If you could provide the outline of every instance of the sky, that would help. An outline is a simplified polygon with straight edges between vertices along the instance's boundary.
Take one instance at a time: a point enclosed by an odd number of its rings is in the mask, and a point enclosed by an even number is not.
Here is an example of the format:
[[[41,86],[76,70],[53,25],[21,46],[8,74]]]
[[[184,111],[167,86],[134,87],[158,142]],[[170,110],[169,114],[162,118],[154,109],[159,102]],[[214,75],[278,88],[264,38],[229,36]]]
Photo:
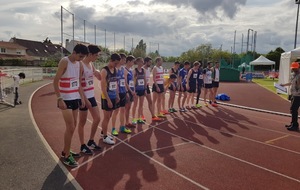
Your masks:
[[[257,33],[256,44],[256,52],[264,54],[281,46],[286,51],[292,50],[294,46],[297,11],[297,6],[294,0],[177,0],[74,0],[61,1],[47,0],[0,0],[0,40],[7,41],[13,37],[38,41],[42,41],[48,37],[54,43],[61,44],[61,5],[63,9],[63,43],[67,39],[73,39],[73,23],[72,15],[74,15],[74,39],[108,47],[112,51],[119,49],[124,49],[128,51],[142,39],[147,45],[147,52],[153,52],[158,50],[161,56],[180,56],[181,53],[200,45],[210,43],[214,48],[237,53],[246,52],[249,32],[248,50],[254,50],[254,34]],[[299,48],[300,42],[300,36],[297,44]]]

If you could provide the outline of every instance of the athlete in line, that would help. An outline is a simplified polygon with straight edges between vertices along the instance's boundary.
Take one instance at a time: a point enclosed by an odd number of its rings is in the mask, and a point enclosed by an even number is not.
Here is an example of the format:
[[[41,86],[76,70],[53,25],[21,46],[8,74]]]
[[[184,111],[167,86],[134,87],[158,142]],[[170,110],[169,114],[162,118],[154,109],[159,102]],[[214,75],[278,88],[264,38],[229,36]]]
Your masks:
[[[118,87],[118,81],[117,74],[116,65],[118,65],[121,59],[120,55],[115,53],[111,55],[109,63],[101,70],[101,87],[102,91],[101,100],[102,108],[104,115],[102,123],[103,138],[103,142],[110,145],[114,145],[115,143],[114,139],[110,136],[108,136],[107,132],[108,128],[108,124],[113,112],[116,108],[116,104],[120,101]]]
[[[80,62],[88,53],[87,47],[81,44],[77,44],[74,48],[72,54],[68,56],[61,59],[58,65],[58,69],[54,78],[53,83],[55,93],[57,97],[57,106],[61,111],[66,126],[64,136],[64,145],[63,150],[61,155],[64,164],[75,168],[78,164],[74,158],[80,156],[80,154],[75,153],[70,150],[71,146],[72,138],[77,124],[78,108],[81,107],[85,107],[85,100],[82,88],[80,82],[82,77],[81,75],[83,70],[82,66]]]
[[[150,67],[152,63],[152,59],[149,57],[145,57],[144,60],[144,65],[143,67],[145,71],[146,79],[146,93],[145,95],[148,103],[148,107],[152,117],[152,121],[162,121],[162,119],[156,116],[154,113],[152,100],[150,88],[149,87],[150,83],[150,79],[151,69]],[[146,120],[144,116],[143,109],[142,112],[142,118],[145,122]]]
[[[119,134],[115,127],[116,125],[117,118],[119,111],[120,113],[120,126],[119,130],[121,133],[130,134],[131,132],[131,130],[126,127],[125,126],[125,111],[126,99],[130,98],[129,97],[127,91],[128,91],[126,86],[125,83],[125,77],[124,75],[125,71],[126,55],[122,53],[121,54],[120,53],[121,59],[118,65],[116,66],[117,70],[118,84],[119,90],[119,94],[120,100],[118,104],[117,103],[117,107],[114,111],[112,117],[112,130],[111,134],[115,136],[116,136]]]
[[[94,68],[93,62],[98,58],[100,51],[99,47],[95,45],[88,45],[89,54],[81,61],[83,68],[82,79],[81,84],[84,92],[86,105],[84,108],[80,108],[79,115],[78,130],[79,138],[81,145],[80,149],[82,153],[90,155],[93,154],[92,149],[97,150],[101,150],[101,147],[96,144],[94,140],[98,125],[100,122],[100,115],[97,103],[95,97],[94,86],[94,82],[93,77],[95,76],[99,80],[101,80],[99,71]],[[86,123],[87,119],[88,111],[89,111],[93,119],[91,129],[89,141],[85,145],[84,138],[84,127]]]

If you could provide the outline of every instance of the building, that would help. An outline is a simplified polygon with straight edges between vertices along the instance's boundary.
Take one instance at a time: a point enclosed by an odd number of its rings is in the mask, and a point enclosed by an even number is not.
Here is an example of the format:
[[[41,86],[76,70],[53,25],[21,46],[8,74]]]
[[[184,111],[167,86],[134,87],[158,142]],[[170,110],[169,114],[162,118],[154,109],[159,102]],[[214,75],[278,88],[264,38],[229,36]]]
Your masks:
[[[0,58],[3,59],[7,60],[10,59],[26,59],[26,47],[24,47],[15,43],[0,41]]]
[[[26,54],[27,58],[26,59],[28,63],[29,61],[29,65],[36,66],[43,64],[46,60],[52,57],[53,58],[57,59],[62,57],[62,55],[65,56],[70,54],[70,52],[68,51],[60,45],[56,44],[54,44],[47,38],[43,41],[45,42],[33,41],[24,39],[20,39],[13,37],[15,38],[11,38],[9,42],[26,48]]]

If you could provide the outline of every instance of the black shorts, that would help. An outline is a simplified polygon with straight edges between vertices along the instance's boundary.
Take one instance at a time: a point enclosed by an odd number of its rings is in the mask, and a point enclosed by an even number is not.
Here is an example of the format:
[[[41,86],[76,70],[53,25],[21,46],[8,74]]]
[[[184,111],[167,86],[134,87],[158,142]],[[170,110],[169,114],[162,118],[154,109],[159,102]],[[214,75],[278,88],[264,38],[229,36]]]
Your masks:
[[[126,101],[126,93],[119,93],[119,97],[120,99],[119,103],[116,104],[116,108],[123,107],[125,107]]]
[[[170,84],[169,89],[169,90],[174,91],[176,91],[177,90],[176,85],[177,87],[177,83],[173,82],[175,83]],[[175,87],[175,88],[174,89],[174,87]]]
[[[160,89],[160,92],[157,92],[156,85],[154,84],[153,83],[152,92],[163,93],[164,91],[164,85],[162,84],[157,84],[159,89]]]
[[[108,107],[108,103],[106,99],[101,98],[101,103],[102,107],[101,105],[102,110],[111,111],[115,110],[116,108],[116,99],[111,99],[111,100],[113,107],[111,108]]]
[[[129,103],[134,101],[133,94],[132,96],[131,92],[128,92],[129,96],[129,99],[126,100],[126,103]]]
[[[150,89],[148,85],[147,86],[147,90],[146,88],[147,94],[148,94],[152,93],[150,91]]]
[[[181,84],[179,87],[179,91],[184,92],[186,92],[187,91],[186,86],[187,85],[182,85],[182,86],[181,88]]]
[[[219,82],[217,82],[213,81],[212,85],[214,88],[218,88],[219,86]]]
[[[81,105],[82,104],[81,99],[77,99],[75,100],[64,100],[65,103],[67,107],[67,109],[77,110]]]
[[[95,97],[90,98],[88,99],[92,106],[92,107],[96,107],[97,105],[97,103]],[[86,111],[89,109],[85,106],[84,108],[79,108],[80,111]]]
[[[204,84],[204,88],[209,89],[211,89],[213,87],[212,84]]]
[[[137,90],[136,93],[137,96],[144,96],[145,94],[145,90]]]
[[[190,93],[196,93],[196,83],[192,83],[192,85],[190,82],[189,87],[190,87],[188,91]]]

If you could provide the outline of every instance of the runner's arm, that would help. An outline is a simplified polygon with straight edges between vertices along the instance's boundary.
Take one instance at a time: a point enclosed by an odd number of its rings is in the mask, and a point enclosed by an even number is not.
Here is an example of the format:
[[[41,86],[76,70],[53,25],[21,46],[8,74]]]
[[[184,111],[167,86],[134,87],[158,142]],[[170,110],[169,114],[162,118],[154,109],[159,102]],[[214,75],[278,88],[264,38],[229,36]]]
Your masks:
[[[105,99],[108,101],[111,101],[108,95],[107,88],[107,81],[106,79],[107,75],[107,71],[104,69],[102,69],[100,73],[101,75],[101,79],[102,79],[100,83],[101,85],[101,89]]]

